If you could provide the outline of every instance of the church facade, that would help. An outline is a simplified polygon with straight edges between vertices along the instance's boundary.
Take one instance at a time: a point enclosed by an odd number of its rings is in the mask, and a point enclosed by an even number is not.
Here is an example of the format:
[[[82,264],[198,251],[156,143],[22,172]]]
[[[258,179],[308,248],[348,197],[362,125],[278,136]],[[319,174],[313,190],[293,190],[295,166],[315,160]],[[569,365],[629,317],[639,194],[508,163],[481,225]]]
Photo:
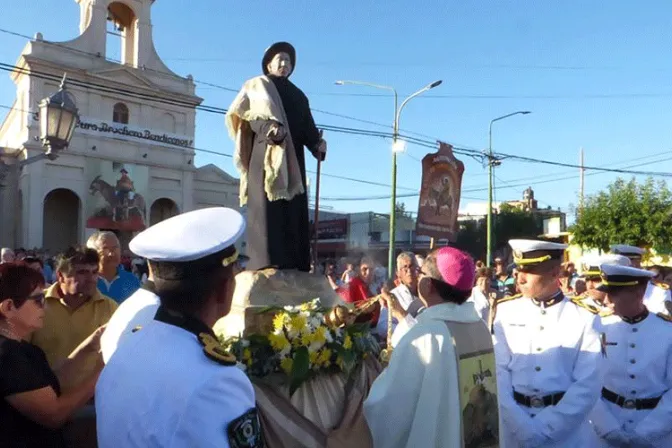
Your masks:
[[[196,169],[194,144],[196,108],[203,100],[196,95],[193,78],[177,76],[160,59],[153,45],[151,15],[153,0],[75,0],[80,6],[80,35],[71,41],[55,43],[47,41],[39,34],[26,45],[11,76],[17,90],[16,101],[0,127],[0,145],[5,174],[0,194],[0,246],[42,248],[55,252],[73,244],[82,243],[97,229],[114,230],[125,245],[138,231],[178,213],[211,206],[238,207],[238,180],[211,164]],[[15,163],[45,152],[39,141],[40,125],[37,112],[40,100],[56,92],[63,74],[67,74],[67,90],[74,95],[80,118],[69,148],[55,160],[43,159],[14,170]],[[110,33],[115,36],[120,47],[110,48]],[[119,61],[110,57],[112,53],[120,55]]]

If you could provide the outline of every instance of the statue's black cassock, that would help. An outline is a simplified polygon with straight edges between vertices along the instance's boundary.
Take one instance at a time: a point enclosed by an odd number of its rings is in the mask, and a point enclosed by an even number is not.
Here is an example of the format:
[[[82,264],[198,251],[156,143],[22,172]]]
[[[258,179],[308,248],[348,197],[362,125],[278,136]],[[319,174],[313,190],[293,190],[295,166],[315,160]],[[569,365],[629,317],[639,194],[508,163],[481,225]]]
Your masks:
[[[306,272],[310,270],[310,236],[307,194],[296,195],[292,200],[269,201],[264,189],[264,158],[267,145],[266,135],[272,122],[260,120],[249,122],[255,137],[248,171],[247,254],[250,258],[246,268],[256,270],[272,266],[282,269],[297,269]],[[282,101],[293,143],[301,172],[304,189],[306,185],[304,146],[308,148],[316,158],[320,135],[312,116],[307,98],[303,92],[286,78],[269,76],[276,88]]]

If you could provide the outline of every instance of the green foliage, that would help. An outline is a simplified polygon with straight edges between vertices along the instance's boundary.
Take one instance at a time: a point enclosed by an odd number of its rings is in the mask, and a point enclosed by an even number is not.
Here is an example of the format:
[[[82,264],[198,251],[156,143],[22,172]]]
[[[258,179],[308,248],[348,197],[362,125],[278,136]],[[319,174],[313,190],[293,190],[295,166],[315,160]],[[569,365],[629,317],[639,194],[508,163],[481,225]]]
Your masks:
[[[290,388],[289,390],[290,396],[308,379],[310,371],[309,354],[307,347],[298,347],[293,356],[293,360],[292,369],[290,375]]]
[[[669,252],[672,247],[672,194],[664,181],[657,182],[650,178],[640,185],[633,179],[628,182],[620,178],[604,190],[586,200],[583,208],[577,215],[576,223],[571,229],[574,235],[574,242],[585,247],[606,250],[613,244],[626,244],[652,248],[659,252]]]
[[[493,250],[497,251],[508,247],[508,240],[518,238],[527,238],[536,239],[543,231],[543,218],[530,212],[521,210],[504,202],[500,207],[500,212],[493,215]],[[486,256],[487,234],[486,219],[475,221],[464,221],[460,223],[460,228],[455,246],[469,253],[476,259],[484,260]]]

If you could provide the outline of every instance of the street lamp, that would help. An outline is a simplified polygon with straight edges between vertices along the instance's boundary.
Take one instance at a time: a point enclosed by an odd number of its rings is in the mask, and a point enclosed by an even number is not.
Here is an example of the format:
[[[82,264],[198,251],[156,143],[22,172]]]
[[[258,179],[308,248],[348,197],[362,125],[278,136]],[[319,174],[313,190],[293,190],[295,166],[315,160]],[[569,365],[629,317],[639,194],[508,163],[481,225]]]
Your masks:
[[[40,138],[43,144],[46,148],[45,154],[50,158],[55,158],[60,151],[68,147],[78,120],[78,110],[73,95],[66,90],[66,75],[64,75],[59,91],[49,97],[42,100],[39,105],[40,127]]]
[[[357,85],[392,91],[394,95],[393,147],[392,154],[392,189],[391,194],[390,231],[388,259],[388,275],[391,276],[394,271],[394,261],[396,222],[396,191],[397,169],[397,153],[404,149],[398,141],[400,115],[403,109],[410,100],[442,84],[442,80],[438,80],[426,86],[414,93],[410,95],[398,106],[398,95],[395,88],[388,86],[359,81],[340,80],[335,82],[336,85]]]
[[[516,115],[526,115],[531,113],[531,111],[517,111],[491,120],[489,127],[489,152],[488,156],[489,180],[489,190],[487,216],[487,250],[486,263],[487,267],[490,267],[492,262],[492,223],[493,187],[493,166],[500,163],[496,161],[493,155],[492,144],[492,127],[493,123]]]

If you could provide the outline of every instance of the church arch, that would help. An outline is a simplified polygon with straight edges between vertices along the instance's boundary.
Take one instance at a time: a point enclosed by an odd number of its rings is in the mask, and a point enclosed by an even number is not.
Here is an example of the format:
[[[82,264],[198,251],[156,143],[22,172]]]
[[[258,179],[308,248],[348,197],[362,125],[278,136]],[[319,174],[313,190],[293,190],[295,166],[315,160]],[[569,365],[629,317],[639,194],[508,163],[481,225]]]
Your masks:
[[[125,3],[118,1],[111,2],[107,9],[107,18],[108,22],[107,31],[107,45],[106,52],[108,60],[119,60],[122,64],[135,66],[137,57],[136,51],[137,27],[137,17],[132,8]],[[112,47],[117,46],[117,49]]]
[[[43,247],[47,249],[52,253],[56,253],[79,243],[81,204],[79,196],[70,189],[58,188],[49,192],[45,197],[43,203]]]
[[[161,198],[154,201],[150,209],[150,226],[169,218],[175,216],[180,213],[176,203],[172,200],[168,198]]]

